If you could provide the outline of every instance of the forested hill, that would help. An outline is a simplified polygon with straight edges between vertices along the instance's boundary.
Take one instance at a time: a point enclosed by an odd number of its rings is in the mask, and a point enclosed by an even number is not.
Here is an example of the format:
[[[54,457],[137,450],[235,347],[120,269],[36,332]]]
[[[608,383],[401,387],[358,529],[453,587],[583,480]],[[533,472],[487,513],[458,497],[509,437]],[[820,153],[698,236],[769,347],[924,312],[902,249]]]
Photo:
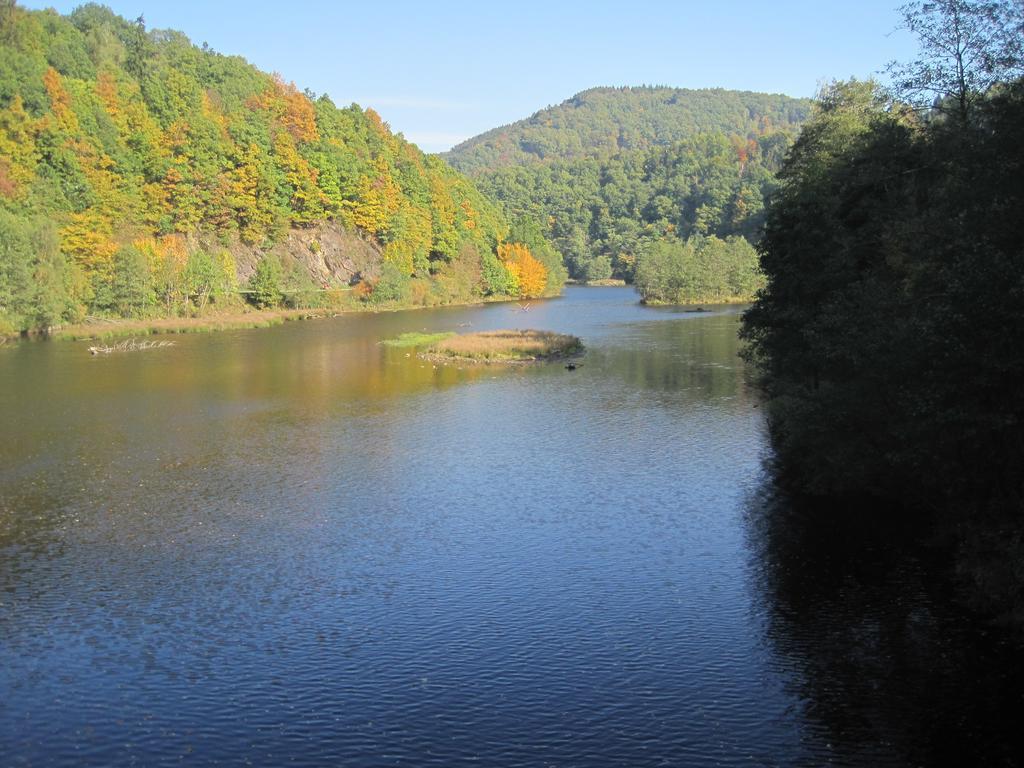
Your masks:
[[[392,132],[374,111],[356,106],[341,107],[250,66],[244,59],[198,48],[179,32],[148,30],[97,5],[85,5],[67,16],[0,3],[0,333],[54,326],[90,315],[188,314],[229,302],[256,271],[260,276],[259,304],[319,302],[318,292],[356,284],[359,300],[424,303],[468,300],[484,293],[523,294],[518,275],[540,273],[536,262],[518,264],[501,258],[524,249],[499,249],[509,230],[504,216],[464,176]],[[556,253],[538,246],[549,285],[556,288],[564,275]]]
[[[645,253],[716,254],[740,251],[695,243],[688,251],[675,246],[695,237],[741,237],[754,244],[761,232],[765,199],[786,153],[810,113],[811,101],[784,96],[721,90],[686,90],[658,87],[592,89],[515,124],[491,131],[457,146],[445,156],[452,165],[470,175],[482,191],[500,203],[506,215],[545,222],[544,233],[562,253],[573,278],[590,280],[617,277],[632,280]],[[658,256],[659,264],[674,263],[670,284],[704,286],[700,289],[674,289],[645,298],[679,301],[750,297],[753,285],[749,280],[711,285],[705,275],[732,272],[735,265],[702,263],[700,258],[685,266],[681,256],[668,262]],[[756,259],[748,248],[748,262],[739,270],[747,275],[756,270]]]
[[[640,150],[690,139],[702,133],[720,133],[744,136],[762,134],[776,130],[794,133],[809,115],[811,101],[781,95],[714,89],[689,90],[664,87],[623,87],[619,88],[593,88],[579,93],[561,104],[543,109],[527,119],[492,130],[461,143],[444,155],[454,167],[470,175],[509,166],[581,158],[603,158],[623,151]]]

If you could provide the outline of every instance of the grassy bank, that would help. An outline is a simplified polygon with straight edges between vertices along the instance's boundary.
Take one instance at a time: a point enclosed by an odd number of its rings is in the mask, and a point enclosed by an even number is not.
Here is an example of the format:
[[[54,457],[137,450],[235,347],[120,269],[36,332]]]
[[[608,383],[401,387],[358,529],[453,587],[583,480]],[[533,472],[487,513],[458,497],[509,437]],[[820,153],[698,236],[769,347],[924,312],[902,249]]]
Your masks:
[[[382,342],[385,346],[400,348],[404,348],[423,347],[432,345],[455,334],[452,332],[428,333],[414,332],[408,333],[404,333],[393,339],[389,339]]]
[[[316,310],[298,309],[294,310],[275,310],[236,312],[198,317],[158,318],[141,320],[129,319],[106,320],[66,326],[52,332],[50,338],[66,340],[101,340],[158,334],[202,333],[223,330],[269,327],[290,321],[322,316],[329,313]]]
[[[475,297],[472,301],[436,303],[385,302],[374,304],[348,301],[341,305],[324,308],[277,309],[260,310],[244,305],[195,317],[115,318],[96,318],[86,322],[67,325],[52,329],[49,334],[33,333],[27,336],[32,339],[46,338],[60,340],[105,340],[163,334],[205,333],[214,331],[272,327],[291,321],[335,316],[340,314],[392,312],[455,306],[478,306],[482,304],[523,301],[509,296]],[[13,343],[25,337],[16,332],[5,332],[0,328],[0,344]],[[422,346],[419,344],[404,344],[404,346]]]

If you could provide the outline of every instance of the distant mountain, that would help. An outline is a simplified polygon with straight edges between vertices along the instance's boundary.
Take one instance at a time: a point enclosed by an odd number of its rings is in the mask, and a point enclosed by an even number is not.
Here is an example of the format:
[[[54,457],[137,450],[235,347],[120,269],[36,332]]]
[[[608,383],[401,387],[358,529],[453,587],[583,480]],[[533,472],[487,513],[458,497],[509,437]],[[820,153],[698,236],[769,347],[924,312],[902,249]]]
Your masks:
[[[469,175],[483,192],[500,204],[508,218],[537,220],[564,256],[572,277],[579,279],[633,278],[638,256],[650,242],[699,236],[742,236],[756,243],[763,223],[764,201],[784,156],[811,111],[811,101],[786,96],[714,89],[690,90],[661,87],[593,88],[523,120],[467,140],[444,155],[451,165]]]
[[[715,89],[695,90],[645,86],[641,87],[595,88],[583,91],[562,103],[539,111],[529,118],[489,131],[462,143],[443,155],[455,168],[472,175],[512,165],[526,165],[548,161],[606,157],[625,151],[643,150],[687,140],[704,133],[720,133],[744,136],[779,131],[794,133],[809,116],[811,101],[782,95]]]

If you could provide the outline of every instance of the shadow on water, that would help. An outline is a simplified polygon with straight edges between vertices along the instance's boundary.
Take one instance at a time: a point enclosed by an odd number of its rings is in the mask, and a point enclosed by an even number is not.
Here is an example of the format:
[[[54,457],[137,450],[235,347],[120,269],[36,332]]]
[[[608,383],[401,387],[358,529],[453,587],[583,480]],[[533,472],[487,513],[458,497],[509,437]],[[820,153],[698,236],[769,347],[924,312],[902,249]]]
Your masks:
[[[1024,737],[1019,727],[1024,709],[1024,677],[1019,640],[1002,629],[987,627],[962,609],[954,594],[947,559],[921,541],[925,523],[898,511],[867,502],[842,505],[793,501],[769,484],[753,497],[747,513],[756,593],[764,604],[766,641],[773,648],[796,696],[804,703],[806,720],[820,728],[838,765],[1019,765],[1024,755]]]

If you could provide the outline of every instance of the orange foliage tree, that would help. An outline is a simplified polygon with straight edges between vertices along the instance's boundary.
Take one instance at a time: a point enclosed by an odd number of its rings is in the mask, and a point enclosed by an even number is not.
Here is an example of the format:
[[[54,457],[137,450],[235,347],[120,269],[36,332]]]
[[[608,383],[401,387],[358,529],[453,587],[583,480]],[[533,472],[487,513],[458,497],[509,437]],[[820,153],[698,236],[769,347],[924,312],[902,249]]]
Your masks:
[[[255,106],[269,112],[280,126],[288,132],[295,142],[313,142],[319,140],[319,134],[316,123],[314,107],[306,95],[298,90],[294,83],[286,83],[276,74],[267,88],[255,101]]]

